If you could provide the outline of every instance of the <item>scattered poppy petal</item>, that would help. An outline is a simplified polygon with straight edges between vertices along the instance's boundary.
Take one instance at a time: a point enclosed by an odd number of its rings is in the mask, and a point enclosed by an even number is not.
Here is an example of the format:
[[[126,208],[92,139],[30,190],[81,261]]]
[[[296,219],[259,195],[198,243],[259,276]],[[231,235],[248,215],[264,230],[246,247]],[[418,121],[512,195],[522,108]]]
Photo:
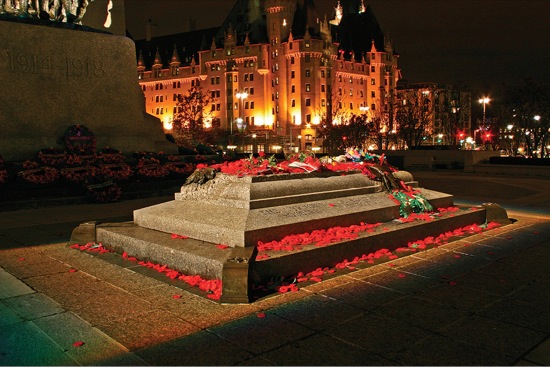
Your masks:
[[[336,204],[329,203],[328,206],[330,207],[334,207],[335,205]]]
[[[454,281],[450,281],[449,284],[450,286],[454,286],[458,284]]]
[[[181,295],[177,294],[176,294],[171,297],[174,299],[180,299],[181,297]]]
[[[22,261],[24,261],[27,260],[23,257],[21,257],[17,260]]]
[[[222,249],[226,249],[230,247],[230,246],[223,244],[220,244],[216,245],[217,248]]]
[[[266,314],[262,312],[260,312],[255,315],[259,318],[265,318],[266,316]]]
[[[400,278],[404,278],[407,276],[403,273],[399,273],[398,276]]]
[[[78,271],[75,269],[70,269],[69,272],[72,273],[74,273]]]
[[[77,341],[73,343],[73,346],[76,347],[80,347],[84,345],[85,343],[82,341]]]

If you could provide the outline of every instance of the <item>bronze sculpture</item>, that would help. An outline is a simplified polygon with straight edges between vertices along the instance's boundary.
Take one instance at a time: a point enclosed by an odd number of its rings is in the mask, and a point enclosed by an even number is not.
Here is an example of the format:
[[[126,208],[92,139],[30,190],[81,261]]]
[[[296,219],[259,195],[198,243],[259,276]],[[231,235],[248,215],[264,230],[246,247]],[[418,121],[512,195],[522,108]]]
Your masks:
[[[17,2],[14,0],[0,0],[0,13],[5,13],[11,15],[23,17],[33,17],[43,19],[47,19],[55,21],[80,24],[86,12],[87,7],[92,0],[20,0]]]

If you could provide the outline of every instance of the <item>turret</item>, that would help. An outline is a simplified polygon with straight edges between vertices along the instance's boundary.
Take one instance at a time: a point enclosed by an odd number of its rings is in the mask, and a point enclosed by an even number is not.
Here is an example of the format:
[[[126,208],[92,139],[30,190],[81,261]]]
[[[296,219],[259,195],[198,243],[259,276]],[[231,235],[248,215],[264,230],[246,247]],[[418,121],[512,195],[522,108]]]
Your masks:
[[[287,39],[291,31],[294,15],[296,11],[296,0],[265,0],[264,4],[266,16],[266,22],[269,41],[273,44],[279,43]]]

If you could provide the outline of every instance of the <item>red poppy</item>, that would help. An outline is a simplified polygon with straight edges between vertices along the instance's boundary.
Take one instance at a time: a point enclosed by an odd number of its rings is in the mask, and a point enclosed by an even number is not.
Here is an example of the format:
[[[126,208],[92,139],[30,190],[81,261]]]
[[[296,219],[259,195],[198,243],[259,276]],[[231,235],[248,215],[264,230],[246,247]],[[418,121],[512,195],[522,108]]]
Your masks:
[[[219,244],[217,245],[216,246],[216,247],[223,250],[224,249],[226,249],[230,247],[230,246],[223,244]]]
[[[84,345],[85,343],[82,341],[77,341],[73,343],[73,346],[76,347],[80,347]]]
[[[181,295],[177,294],[176,294],[171,297],[174,299],[180,299],[181,297]]]
[[[259,318],[265,318],[266,316],[267,315],[263,312],[259,312],[255,315]]]
[[[70,273],[74,273],[78,270],[74,269],[70,269],[69,271]]]
[[[180,235],[173,233],[171,236],[172,239],[188,239],[189,237],[184,235]]]

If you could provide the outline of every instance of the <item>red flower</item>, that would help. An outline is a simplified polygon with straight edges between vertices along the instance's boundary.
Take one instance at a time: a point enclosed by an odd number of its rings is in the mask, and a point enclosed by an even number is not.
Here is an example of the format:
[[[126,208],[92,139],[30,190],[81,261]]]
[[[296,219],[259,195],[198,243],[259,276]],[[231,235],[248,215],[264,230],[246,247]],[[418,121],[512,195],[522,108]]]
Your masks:
[[[181,295],[177,294],[176,294],[171,297],[174,299],[180,299],[181,297]]]
[[[334,207],[335,205],[331,203],[329,203],[328,206],[330,207]]]
[[[255,315],[259,318],[265,318],[266,316],[266,314],[262,312],[259,312]]]
[[[173,233],[171,236],[172,239],[188,239],[189,237],[184,235],[180,235]]]
[[[230,246],[223,244],[219,244],[217,245],[216,246],[216,247],[223,250],[224,249],[226,249],[230,247]]]
[[[84,345],[85,343],[82,341],[77,341],[73,343],[73,346],[76,347],[80,347]]]

